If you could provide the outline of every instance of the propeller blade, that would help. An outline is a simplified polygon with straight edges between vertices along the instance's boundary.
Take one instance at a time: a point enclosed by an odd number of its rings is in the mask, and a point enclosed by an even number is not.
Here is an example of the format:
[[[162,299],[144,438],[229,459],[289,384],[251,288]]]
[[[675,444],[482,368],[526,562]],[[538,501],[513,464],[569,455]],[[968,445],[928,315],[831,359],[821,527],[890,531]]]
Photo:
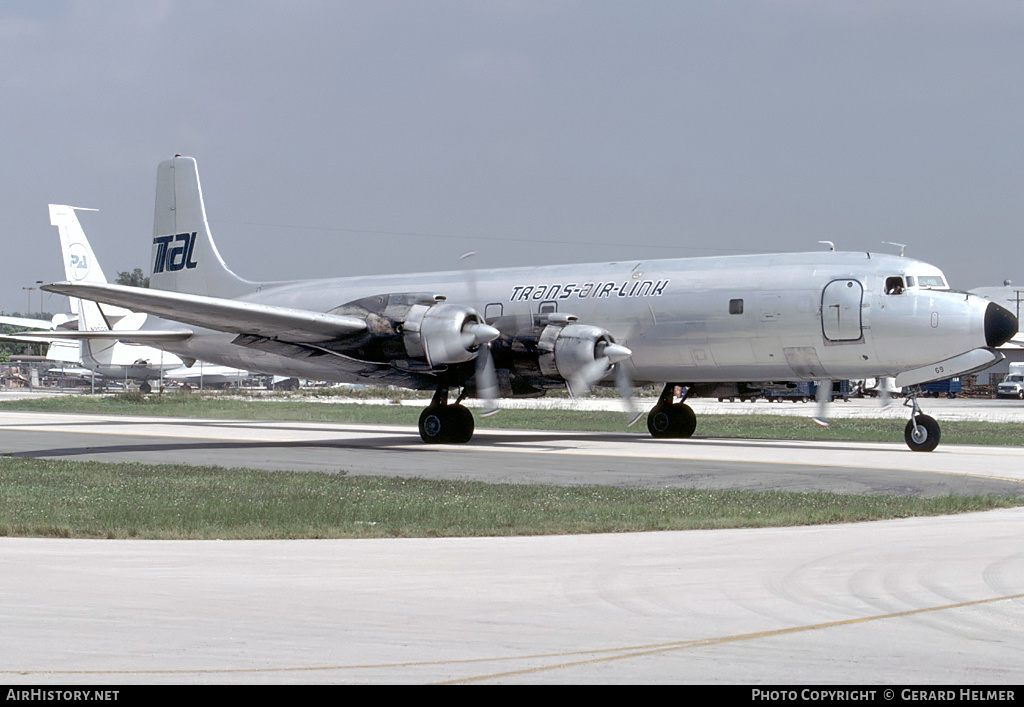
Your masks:
[[[475,251],[469,251],[458,257],[463,263],[463,268],[470,296],[470,305],[474,307],[477,305],[477,289],[476,274],[474,264]]]
[[[827,411],[829,403],[831,400],[832,388],[832,384],[831,380],[817,381],[817,389],[816,398],[818,407],[816,414],[812,419],[814,423],[822,427],[828,427],[829,423],[827,419]]]
[[[592,362],[584,366],[567,382],[569,390],[570,396],[574,399],[579,396],[585,395],[593,385],[603,378],[607,373],[611,364],[610,360],[603,356],[596,359]]]
[[[499,412],[496,402],[498,395],[498,386],[496,372],[489,345],[483,345],[477,355],[475,377],[478,398],[485,402],[480,415],[484,417],[493,416]]]
[[[881,408],[885,409],[889,407],[891,403],[891,390],[890,386],[891,380],[890,378],[878,378],[878,385],[879,389],[878,394]]]
[[[632,396],[633,386],[630,376],[624,365],[620,364],[616,366],[616,386],[623,402],[624,410],[626,417],[627,427],[632,427],[643,417],[643,413],[637,409]]]

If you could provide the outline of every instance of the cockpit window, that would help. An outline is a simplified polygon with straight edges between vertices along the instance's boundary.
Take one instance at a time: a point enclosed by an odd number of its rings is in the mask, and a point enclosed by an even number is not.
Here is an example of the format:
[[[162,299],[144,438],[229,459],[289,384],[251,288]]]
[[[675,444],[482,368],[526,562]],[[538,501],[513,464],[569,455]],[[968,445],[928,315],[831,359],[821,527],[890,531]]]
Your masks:
[[[885,293],[891,295],[898,295],[904,293],[904,282],[902,277],[898,276],[891,276],[886,279],[885,288]]]
[[[915,285],[915,280],[914,276],[908,276],[910,275],[906,276],[906,281],[907,287],[914,287]]]
[[[918,276],[918,286],[924,288],[946,288],[947,286],[944,280],[941,276]]]

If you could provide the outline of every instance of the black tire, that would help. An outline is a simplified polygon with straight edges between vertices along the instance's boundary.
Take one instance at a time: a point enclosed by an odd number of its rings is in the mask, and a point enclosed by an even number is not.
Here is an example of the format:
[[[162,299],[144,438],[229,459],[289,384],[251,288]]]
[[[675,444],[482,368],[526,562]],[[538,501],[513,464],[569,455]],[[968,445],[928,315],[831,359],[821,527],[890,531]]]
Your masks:
[[[939,424],[932,418],[926,415],[918,415],[907,423],[905,430],[905,440],[909,448],[914,451],[929,452],[934,450],[939,445],[941,434]],[[915,418],[917,423],[915,426]]]
[[[451,425],[450,440],[451,443],[462,444],[469,442],[473,435],[475,427],[474,419],[470,410],[460,404],[449,408],[450,421]]]
[[[647,419],[648,429],[651,435],[656,438],[689,438],[696,429],[696,415],[689,406],[681,403],[671,405],[665,406],[656,406],[650,412]]]
[[[688,438],[692,436],[696,428],[697,421],[694,411],[687,404],[680,403],[673,406],[677,411],[677,427],[678,437],[683,438]]]
[[[470,411],[462,405],[456,406],[446,406],[428,407],[422,411],[419,420],[419,430],[422,440],[428,444],[445,444],[449,443],[460,444],[468,442],[472,437],[475,427],[474,420]]]

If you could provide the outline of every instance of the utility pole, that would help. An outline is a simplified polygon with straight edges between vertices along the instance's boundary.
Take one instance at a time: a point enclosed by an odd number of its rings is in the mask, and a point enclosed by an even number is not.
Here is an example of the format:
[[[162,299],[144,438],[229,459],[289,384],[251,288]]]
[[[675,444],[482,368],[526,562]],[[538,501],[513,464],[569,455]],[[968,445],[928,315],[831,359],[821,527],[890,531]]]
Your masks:
[[[25,313],[25,317],[27,318],[30,316],[31,302],[31,291],[35,290],[35,287],[23,287],[22,289],[28,291],[28,296],[27,309]]]

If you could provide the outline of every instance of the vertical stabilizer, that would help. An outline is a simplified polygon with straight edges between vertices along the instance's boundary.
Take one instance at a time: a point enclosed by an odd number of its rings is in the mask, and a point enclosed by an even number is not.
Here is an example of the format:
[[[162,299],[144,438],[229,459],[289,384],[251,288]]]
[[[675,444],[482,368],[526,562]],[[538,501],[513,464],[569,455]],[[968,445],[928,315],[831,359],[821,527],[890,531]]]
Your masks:
[[[150,284],[152,288],[185,293],[227,298],[239,296],[256,290],[258,285],[240,278],[227,267],[215,246],[206,217],[195,158],[177,156],[161,163],[158,167]]]
[[[71,206],[50,204],[49,208],[51,224],[58,228],[67,280],[73,283],[107,283],[106,277],[87,238],[75,212],[79,210],[95,211]],[[133,315],[129,325],[133,329],[138,329],[145,317],[135,317],[130,310],[92,301],[69,297],[69,305],[72,312],[77,315],[78,331],[107,331],[115,328],[114,323],[124,323],[129,321],[129,315]],[[110,365],[115,351],[126,346],[113,339],[107,341],[82,341],[80,348],[80,355],[83,362],[94,371],[99,366]],[[79,349],[77,341],[74,346]]]
[[[76,206],[49,204],[49,211],[52,225],[58,228],[63,257],[66,278],[73,283],[106,283],[107,280],[94,254],[76,214]],[[79,299],[70,297],[71,312],[78,314]],[[81,209],[91,211],[95,209]]]

